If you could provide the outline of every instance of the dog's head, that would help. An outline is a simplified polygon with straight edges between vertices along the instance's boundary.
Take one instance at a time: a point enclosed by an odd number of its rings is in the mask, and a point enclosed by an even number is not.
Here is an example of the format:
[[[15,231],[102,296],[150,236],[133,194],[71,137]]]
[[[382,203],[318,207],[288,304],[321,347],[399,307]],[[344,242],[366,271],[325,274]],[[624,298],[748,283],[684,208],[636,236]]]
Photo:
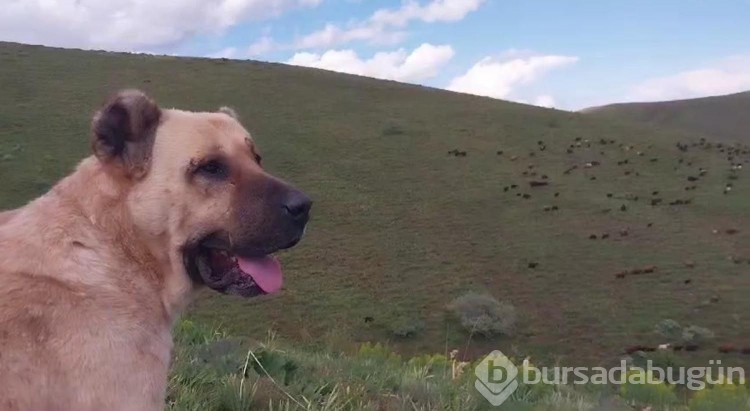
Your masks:
[[[264,171],[259,149],[246,129],[242,126],[233,110],[222,108],[214,112],[193,112],[161,108],[150,98],[138,90],[124,90],[117,94],[95,114],[92,125],[92,149],[108,173],[128,185],[127,208],[135,226],[165,250],[178,275],[187,275],[195,282],[219,291],[248,297],[278,291],[282,283],[281,267],[272,253],[293,246],[299,242],[305,230],[311,207],[311,199],[296,188]]]

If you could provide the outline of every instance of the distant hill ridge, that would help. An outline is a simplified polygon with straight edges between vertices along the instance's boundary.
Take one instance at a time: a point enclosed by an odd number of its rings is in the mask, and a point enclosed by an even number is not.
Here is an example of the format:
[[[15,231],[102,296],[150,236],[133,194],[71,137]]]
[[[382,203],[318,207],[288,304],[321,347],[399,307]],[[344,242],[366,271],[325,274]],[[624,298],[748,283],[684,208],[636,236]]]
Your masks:
[[[710,139],[725,142],[750,142],[750,91],[702,98],[655,102],[631,103],[622,103],[584,109],[579,112],[595,117],[608,118],[616,117],[624,120],[640,122],[659,127],[667,127],[700,134]]]

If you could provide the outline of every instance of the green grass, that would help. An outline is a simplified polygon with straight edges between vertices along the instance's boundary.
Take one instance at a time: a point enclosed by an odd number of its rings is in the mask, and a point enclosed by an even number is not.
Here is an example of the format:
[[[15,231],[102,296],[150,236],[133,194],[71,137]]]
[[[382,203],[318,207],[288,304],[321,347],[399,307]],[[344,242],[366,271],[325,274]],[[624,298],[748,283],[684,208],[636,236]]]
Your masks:
[[[462,363],[449,355],[439,354],[425,354],[413,357],[402,357],[392,352],[388,346],[367,343],[350,352],[303,349],[278,340],[272,335],[260,342],[248,344],[189,321],[178,323],[173,364],[170,373],[167,406],[168,411],[203,410],[208,411],[291,410],[325,410],[482,411],[495,409],[517,411],[623,411],[653,406],[652,410],[693,411],[750,411],[746,386],[741,384],[711,387],[700,391],[691,392],[683,387],[663,383],[603,385],[587,384],[525,384],[522,378],[517,378],[518,387],[500,407],[492,407],[474,387],[476,379],[474,369],[477,363]],[[519,367],[524,367],[522,359],[510,358]],[[544,370],[540,364],[530,363],[537,370]],[[528,368],[529,372],[543,372]]]
[[[671,101],[640,103],[631,103],[615,104],[583,110],[594,116],[600,116],[604,118],[625,120],[645,123],[653,126],[679,129],[701,134],[713,140],[728,142],[750,142],[750,119],[745,115],[750,109],[750,91],[726,95]]]
[[[190,309],[189,316],[205,324],[219,325],[238,338],[261,338],[269,328],[286,340],[310,347],[354,347],[362,341],[384,341],[402,355],[445,351],[445,346],[460,347],[471,358],[494,349],[519,350],[542,360],[580,366],[615,362],[629,345],[662,343],[653,327],[664,318],[708,328],[716,334],[716,341],[696,352],[678,354],[686,360],[700,363],[717,358],[716,345],[750,346],[750,264],[733,262],[728,257],[750,258],[750,179],[739,170],[731,194],[722,194],[730,172],[726,153],[696,145],[683,153],[674,144],[698,142],[696,135],[432,89],[277,64],[78,51],[0,43],[0,208],[17,207],[48,189],[88,152],[88,130],[91,114],[110,92],[123,87],[140,87],[165,106],[213,111],[222,105],[233,106],[258,142],[268,169],[308,192],[316,202],[306,238],[292,250],[279,254],[287,279],[280,295],[247,300],[204,292]],[[472,339],[445,309],[452,299],[468,291],[487,293],[514,306],[518,318],[513,335]],[[651,265],[659,267],[655,273],[616,279],[615,273]],[[709,170],[693,191],[683,191],[700,166]],[[393,333],[403,321],[419,325],[404,338]],[[720,357],[727,363],[748,365],[748,356],[733,354]],[[530,188],[528,181],[548,175],[549,187]],[[654,189],[665,202],[657,207],[647,203]],[[578,138],[591,141],[569,154],[565,151]],[[669,206],[671,200],[692,198],[691,205]],[[466,150],[466,158],[447,155],[452,149]],[[586,169],[584,163],[599,160],[601,165]],[[532,164],[537,177],[523,176]],[[725,228],[738,228],[738,234],[725,235]],[[574,164],[580,167],[569,174],[563,172]],[[589,240],[606,232],[609,239]],[[600,139],[615,140],[615,144],[599,144]],[[546,212],[543,207],[554,205],[560,209]],[[520,187],[506,192],[503,188],[512,184]],[[531,194],[527,200],[515,193]]]

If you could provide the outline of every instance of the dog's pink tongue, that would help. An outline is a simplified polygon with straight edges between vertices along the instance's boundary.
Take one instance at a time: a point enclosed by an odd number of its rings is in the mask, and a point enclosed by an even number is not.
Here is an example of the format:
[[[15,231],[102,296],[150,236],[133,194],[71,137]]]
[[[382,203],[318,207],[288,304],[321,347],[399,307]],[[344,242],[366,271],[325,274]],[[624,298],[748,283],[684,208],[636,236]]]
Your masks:
[[[252,277],[256,284],[265,292],[269,294],[279,291],[282,285],[283,281],[281,266],[277,259],[272,256],[267,256],[256,258],[237,258],[238,265],[241,270]]]

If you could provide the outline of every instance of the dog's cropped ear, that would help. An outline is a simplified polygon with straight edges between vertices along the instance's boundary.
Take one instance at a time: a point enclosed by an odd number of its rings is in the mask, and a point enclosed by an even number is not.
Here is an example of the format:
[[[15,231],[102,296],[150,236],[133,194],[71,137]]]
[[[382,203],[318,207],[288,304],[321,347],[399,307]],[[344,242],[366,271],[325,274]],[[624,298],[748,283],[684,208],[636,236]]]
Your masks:
[[[224,106],[220,107],[219,112],[226,114],[235,119],[235,120],[239,120],[239,117],[237,113],[233,108],[227,106]]]
[[[144,175],[148,169],[156,130],[161,118],[161,110],[153,100],[140,90],[129,89],[121,91],[114,96],[99,110],[95,113],[92,123],[92,137],[91,146],[94,153],[101,162],[114,165],[120,167],[127,176],[137,179]]]

